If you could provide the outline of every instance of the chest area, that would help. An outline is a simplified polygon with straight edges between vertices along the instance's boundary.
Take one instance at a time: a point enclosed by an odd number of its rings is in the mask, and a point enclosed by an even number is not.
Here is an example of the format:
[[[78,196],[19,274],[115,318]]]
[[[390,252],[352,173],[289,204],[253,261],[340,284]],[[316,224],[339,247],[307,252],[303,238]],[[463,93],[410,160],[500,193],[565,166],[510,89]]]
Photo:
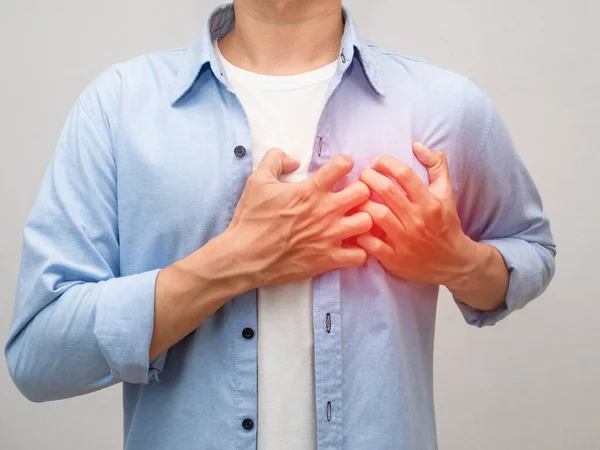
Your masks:
[[[443,123],[429,123],[426,128],[419,122],[410,106],[394,105],[380,101],[362,101],[358,98],[345,98],[336,94],[326,101],[325,95],[297,96],[283,100],[262,102],[257,99],[214,90],[193,102],[181,106],[129,117],[124,122],[117,156],[119,217],[125,224],[136,224],[141,217],[155,225],[147,228],[131,227],[121,229],[123,239],[144,239],[147,243],[155,239],[169,237],[169,242],[178,242],[181,253],[192,251],[225,229],[230,221],[247,179],[270,147],[279,147],[302,162],[299,170],[283,181],[297,181],[308,176],[334,155],[343,154],[350,156],[355,163],[354,168],[341,184],[349,184],[358,179],[361,171],[368,167],[372,158],[388,154],[411,165],[423,180],[427,179],[425,170],[412,154],[411,144],[416,140],[439,147],[452,137]]]
[[[300,162],[300,166],[294,173],[283,176],[283,181],[298,181],[306,177],[313,153],[315,137],[326,100],[327,80],[303,86],[288,86],[284,88],[260,89],[253,86],[239,85],[234,85],[238,103],[243,110],[250,134],[252,170],[255,170],[267,151],[271,148],[276,147],[284,150],[287,154]]]

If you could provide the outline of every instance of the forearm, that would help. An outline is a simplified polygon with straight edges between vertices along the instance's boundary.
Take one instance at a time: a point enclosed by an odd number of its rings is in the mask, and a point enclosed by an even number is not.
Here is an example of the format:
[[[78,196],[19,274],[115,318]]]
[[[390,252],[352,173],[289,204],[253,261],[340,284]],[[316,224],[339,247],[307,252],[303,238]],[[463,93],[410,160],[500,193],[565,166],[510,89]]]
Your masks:
[[[464,266],[460,274],[445,285],[455,297],[476,309],[483,311],[489,311],[496,310],[504,304],[509,282],[509,273],[502,256],[498,250],[492,246],[484,243],[479,243],[469,240],[462,252],[464,260]]]
[[[154,310],[154,323],[149,355],[151,361],[192,332],[230,299],[250,289],[254,288],[252,278],[248,272],[242,272],[241,267],[248,267],[252,264],[241,264],[242,255],[227,234],[221,234],[195,252],[160,271],[157,277],[156,284]]]
[[[152,306],[156,270],[97,282],[63,284],[59,289],[65,290],[52,300],[56,294],[46,287],[52,279],[48,273],[35,278],[29,272],[21,272],[17,301],[29,306],[30,311],[17,315],[6,346],[6,357],[10,374],[21,392],[32,401],[40,402],[82,395],[122,381],[143,382],[147,380],[147,358],[148,346],[142,343],[148,342],[152,315],[145,312]],[[37,312],[33,313],[35,304],[46,305]]]
[[[214,239],[188,257],[160,271],[156,270],[95,282],[74,284],[52,301],[42,299],[54,294],[46,288],[45,276],[35,279],[40,286],[35,291],[22,289],[18,299],[26,304],[49,303],[29,319],[26,315],[16,321],[6,347],[6,355],[10,373],[17,386],[26,397],[37,402],[60,399],[85,394],[119,382],[143,383],[148,381],[148,363],[192,331],[229,299],[251,288],[250,275],[238,272],[242,262],[247,273],[253,266],[252,262],[238,255],[225,235]],[[23,281],[32,278],[25,272],[20,276]],[[22,281],[21,285],[28,289],[29,284]]]

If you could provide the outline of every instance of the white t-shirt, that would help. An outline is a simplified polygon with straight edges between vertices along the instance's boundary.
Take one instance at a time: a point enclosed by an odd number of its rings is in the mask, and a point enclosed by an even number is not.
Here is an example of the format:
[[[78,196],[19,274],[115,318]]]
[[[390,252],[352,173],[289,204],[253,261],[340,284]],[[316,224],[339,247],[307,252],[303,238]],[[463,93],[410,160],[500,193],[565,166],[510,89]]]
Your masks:
[[[312,303],[312,279],[285,285],[258,288],[258,395],[257,450],[316,450],[316,421]],[[299,181],[306,178],[318,122],[325,103],[328,84],[336,69],[336,61],[315,70],[291,76],[269,76],[246,71],[229,63],[219,51],[215,41],[215,50],[222,63],[233,91],[239,99],[248,117],[252,140],[253,170],[270,147],[278,147],[301,162],[299,169],[282,177],[282,181],[289,182]]]

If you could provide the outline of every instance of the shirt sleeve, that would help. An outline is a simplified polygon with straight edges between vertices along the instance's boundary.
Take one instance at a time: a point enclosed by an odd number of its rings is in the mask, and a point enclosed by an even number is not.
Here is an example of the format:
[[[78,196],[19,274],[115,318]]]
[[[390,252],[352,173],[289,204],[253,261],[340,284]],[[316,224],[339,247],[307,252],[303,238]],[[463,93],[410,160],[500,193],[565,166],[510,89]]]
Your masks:
[[[473,240],[491,245],[501,253],[509,273],[509,284],[504,304],[496,311],[479,311],[453,296],[467,323],[480,327],[492,325],[524,306],[544,292],[554,274],[556,249],[548,220],[543,211],[542,200],[531,176],[517,152],[506,126],[492,102],[479,88],[472,84],[465,95],[465,116],[463,121],[461,146],[466,150],[463,164],[467,169],[457,189],[457,208],[464,232]]]
[[[113,79],[105,73],[81,95],[72,109],[61,132],[56,149],[46,170],[33,207],[25,225],[15,305],[9,337],[5,350],[9,371],[19,390],[32,401],[47,401],[88,393],[122,381],[133,383],[147,383],[164,364],[164,356],[149,364],[149,349],[153,328],[155,283],[159,268],[132,275],[120,276],[117,192],[117,168],[112,148],[106,115],[100,108],[100,101]]]

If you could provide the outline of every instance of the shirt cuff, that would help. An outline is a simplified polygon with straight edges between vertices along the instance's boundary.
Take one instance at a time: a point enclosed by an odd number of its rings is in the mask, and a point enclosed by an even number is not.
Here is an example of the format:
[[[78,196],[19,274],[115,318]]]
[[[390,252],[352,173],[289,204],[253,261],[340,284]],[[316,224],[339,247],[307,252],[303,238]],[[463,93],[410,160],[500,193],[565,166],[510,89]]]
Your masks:
[[[164,364],[165,354],[157,358],[152,367],[149,361],[149,351],[154,325],[154,305],[156,278],[160,269],[156,269],[138,274],[116,278],[101,282],[101,295],[97,305],[94,332],[99,346],[113,374],[124,382],[140,384],[145,384],[161,370]]]
[[[502,256],[509,273],[509,282],[504,304],[496,310],[488,311],[481,311],[463,302],[457,297],[453,296],[467,323],[478,327],[491,326],[503,319],[513,312],[524,307],[527,303],[541,294],[545,286],[542,263],[543,259],[536,249],[536,245],[517,238],[500,238],[479,241],[497,248]]]
[[[167,359],[168,351],[166,351],[150,363],[150,366],[148,376],[148,382],[160,382],[159,376],[162,372],[164,368]]]

